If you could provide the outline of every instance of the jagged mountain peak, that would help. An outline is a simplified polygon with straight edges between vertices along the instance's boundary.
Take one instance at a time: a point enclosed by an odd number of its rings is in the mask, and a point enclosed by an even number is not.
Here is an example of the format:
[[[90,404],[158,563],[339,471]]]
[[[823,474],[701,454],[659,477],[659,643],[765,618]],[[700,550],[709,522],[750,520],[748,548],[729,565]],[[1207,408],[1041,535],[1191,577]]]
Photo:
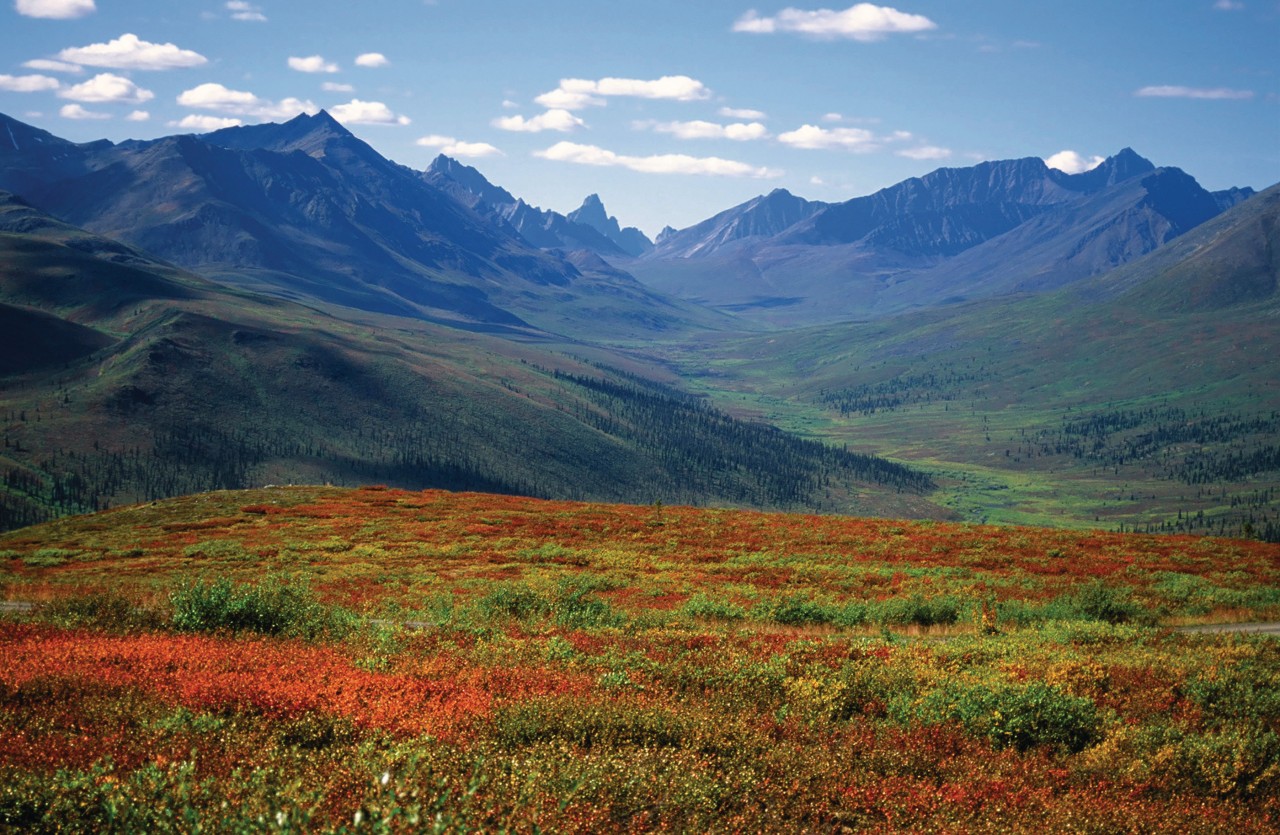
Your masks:
[[[202,139],[208,143],[236,150],[254,150],[258,149],[285,152],[298,150],[313,156],[321,156],[334,141],[364,144],[326,111],[322,110],[315,114],[301,113],[286,122],[232,127],[205,134]]]
[[[441,153],[433,160],[424,173],[425,180],[449,192],[474,209],[477,200],[494,208],[521,203],[510,192],[492,184],[479,170]],[[475,199],[467,199],[468,195]]]
[[[586,197],[580,207],[566,216],[571,221],[591,228],[608,238],[626,253],[633,256],[639,256],[652,249],[653,244],[640,230],[633,227],[622,228],[615,217],[609,216],[599,195],[593,192]]]
[[[1125,147],[1114,155],[1109,157],[1093,169],[1081,173],[1062,176],[1061,182],[1071,188],[1081,191],[1091,192],[1100,190],[1140,175],[1148,174],[1156,170],[1156,166],[1129,147]]]

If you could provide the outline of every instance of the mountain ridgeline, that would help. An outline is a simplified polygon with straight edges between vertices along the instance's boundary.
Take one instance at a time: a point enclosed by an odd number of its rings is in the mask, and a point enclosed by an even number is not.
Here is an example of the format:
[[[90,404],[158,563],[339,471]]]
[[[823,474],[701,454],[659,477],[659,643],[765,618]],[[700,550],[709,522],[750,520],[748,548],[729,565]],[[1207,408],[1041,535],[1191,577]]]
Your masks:
[[[653,287],[764,322],[798,325],[893,315],[903,311],[1015,293],[1050,289],[1108,271],[1158,248],[1253,194],[1245,187],[1211,194],[1178,168],[1159,168],[1127,148],[1092,170],[1072,175],[1050,168],[1039,158],[989,162],[966,168],[943,169],[843,203],[812,203],[780,190],[738,206],[690,228],[665,234],[654,250],[628,269]]]

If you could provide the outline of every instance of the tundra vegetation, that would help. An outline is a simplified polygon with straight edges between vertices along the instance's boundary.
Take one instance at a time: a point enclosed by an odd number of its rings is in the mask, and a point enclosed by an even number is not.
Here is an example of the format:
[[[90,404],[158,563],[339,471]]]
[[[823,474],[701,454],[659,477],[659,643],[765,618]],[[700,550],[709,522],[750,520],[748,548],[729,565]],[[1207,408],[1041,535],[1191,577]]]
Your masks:
[[[303,487],[211,493],[64,519],[0,536],[0,742],[0,829],[85,831],[410,831],[795,830],[1127,832],[1274,832],[1280,824],[1280,643],[1275,637],[1181,632],[1180,624],[1280,619],[1280,546],[1254,541],[792,515],[682,507],[586,504],[468,493]]]

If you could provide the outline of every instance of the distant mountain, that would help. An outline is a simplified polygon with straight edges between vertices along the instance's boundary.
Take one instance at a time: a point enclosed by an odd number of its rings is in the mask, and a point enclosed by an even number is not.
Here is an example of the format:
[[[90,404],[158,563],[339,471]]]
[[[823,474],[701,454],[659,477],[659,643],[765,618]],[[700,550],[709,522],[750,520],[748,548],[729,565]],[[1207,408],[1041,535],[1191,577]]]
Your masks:
[[[597,195],[591,195],[582,208],[567,216],[532,206],[489,182],[478,170],[440,154],[423,174],[424,180],[495,223],[508,226],[529,244],[543,249],[588,250],[599,255],[617,257],[638,255],[653,247],[647,238],[635,228],[620,229],[616,219],[608,217]]]
[[[781,325],[889,315],[904,310],[1016,292],[1045,290],[1102,273],[1157,248],[1253,194],[1251,188],[1210,193],[1179,169],[1158,168],[1128,147],[1090,171],[1072,175],[1050,168],[1039,158],[989,162],[966,168],[946,168],[840,204],[809,203],[782,191],[763,196],[692,227],[664,235],[655,250],[629,270],[659,290]]]
[[[772,238],[828,207],[829,204],[808,201],[795,196],[783,189],[778,189],[720,213],[694,226],[681,230],[665,229],[659,237],[651,257],[663,259],[707,256],[750,241]]]
[[[601,291],[612,305],[622,295],[658,309],[645,312],[671,328],[690,318],[690,309],[671,305],[624,274],[585,276],[564,258],[534,249],[507,225],[491,223],[408,169],[384,158],[323,111],[315,116],[301,115],[285,123],[231,128],[200,136],[174,136],[146,142],[71,144],[0,115],[0,135],[12,139],[0,145],[0,185],[58,218],[131,245],[217,280],[290,298],[315,300],[369,311],[495,328],[569,327],[580,303],[591,312],[580,315],[585,328],[605,327]],[[624,332],[638,318],[623,310],[626,320],[614,323]]]
[[[616,218],[608,215],[598,195],[593,193],[587,197],[578,209],[570,213],[567,217],[572,222],[590,227],[601,233],[629,255],[639,257],[653,248],[653,243],[638,229],[634,227],[622,228]]]

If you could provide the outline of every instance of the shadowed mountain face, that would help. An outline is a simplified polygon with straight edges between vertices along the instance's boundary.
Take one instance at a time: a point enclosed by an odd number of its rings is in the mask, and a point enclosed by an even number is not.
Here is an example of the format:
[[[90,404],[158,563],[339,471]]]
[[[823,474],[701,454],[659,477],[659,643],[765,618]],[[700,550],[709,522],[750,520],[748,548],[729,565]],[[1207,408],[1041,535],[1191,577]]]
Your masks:
[[[1104,272],[1157,248],[1252,194],[1251,188],[1211,194],[1178,169],[1160,169],[1127,148],[1090,171],[1073,175],[1049,168],[1038,158],[983,163],[969,168],[943,169],[840,204],[809,203],[778,190],[687,229],[663,235],[657,248],[631,271],[658,289],[776,323],[799,324],[887,315],[904,310],[1015,292],[1049,289]]]
[[[0,184],[56,217],[144,249],[160,257],[225,282],[290,298],[319,300],[373,312],[511,328],[572,321],[574,304],[592,300],[600,291],[599,280],[582,285],[580,271],[564,258],[534,249],[508,225],[490,222],[426,181],[418,173],[388,161],[323,112],[284,123],[232,128],[201,136],[175,136],[148,142],[71,144],[1,116]],[[624,292],[653,297],[623,273],[614,278]]]

